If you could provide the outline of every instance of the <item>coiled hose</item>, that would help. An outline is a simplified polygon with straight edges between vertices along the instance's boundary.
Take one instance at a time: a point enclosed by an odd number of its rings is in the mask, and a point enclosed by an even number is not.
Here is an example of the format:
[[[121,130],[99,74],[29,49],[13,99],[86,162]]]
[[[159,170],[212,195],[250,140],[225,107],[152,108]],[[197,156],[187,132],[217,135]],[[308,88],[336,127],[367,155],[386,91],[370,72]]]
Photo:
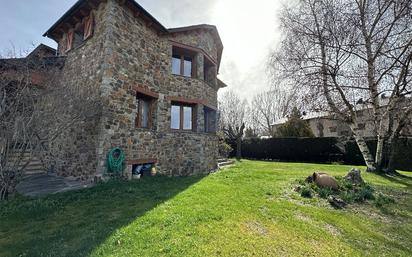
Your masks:
[[[118,175],[122,173],[124,169],[125,154],[123,150],[120,148],[117,147],[112,149],[108,152],[107,159],[107,172],[109,173],[113,173]]]

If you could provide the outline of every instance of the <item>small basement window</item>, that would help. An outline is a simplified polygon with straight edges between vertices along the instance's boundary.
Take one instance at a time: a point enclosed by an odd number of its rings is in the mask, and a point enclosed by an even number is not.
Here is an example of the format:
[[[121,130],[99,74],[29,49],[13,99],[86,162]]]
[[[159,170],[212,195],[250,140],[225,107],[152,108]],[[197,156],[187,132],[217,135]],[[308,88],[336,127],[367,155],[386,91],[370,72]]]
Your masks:
[[[178,47],[173,46],[172,61],[172,74],[177,75],[181,75],[187,77],[195,77],[196,72],[196,68],[195,61],[196,52],[186,49]]]
[[[148,176],[152,176],[153,172],[153,170],[155,167],[154,163],[148,163],[144,164],[136,164],[132,165],[132,175],[135,176],[143,177]]]

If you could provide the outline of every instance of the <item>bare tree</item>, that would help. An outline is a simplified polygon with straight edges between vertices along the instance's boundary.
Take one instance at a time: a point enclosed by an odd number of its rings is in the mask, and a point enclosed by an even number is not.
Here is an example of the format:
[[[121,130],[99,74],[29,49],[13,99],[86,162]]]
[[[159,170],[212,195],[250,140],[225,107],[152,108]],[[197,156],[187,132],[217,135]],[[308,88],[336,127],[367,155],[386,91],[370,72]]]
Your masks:
[[[100,118],[101,106],[98,91],[78,84],[78,87],[68,86],[61,81],[61,70],[64,64],[64,58],[57,57],[31,58],[25,58],[0,59],[0,194],[0,200],[7,199],[8,195],[14,192],[23,175],[24,170],[31,161],[33,155],[43,159],[45,166],[55,161],[52,151],[49,146],[60,137],[69,134],[70,128],[79,127],[85,122],[92,122]]]
[[[277,120],[287,116],[288,113],[290,113],[292,108],[295,104],[295,96],[293,93],[293,91],[288,88],[279,86],[278,84],[268,91],[265,91],[256,95],[253,99],[250,108],[251,109],[249,113],[250,118],[249,119],[253,126],[257,127],[257,131],[266,136],[272,136],[272,130],[271,126],[273,122]]]
[[[30,160],[23,162],[25,153],[33,148],[34,140],[35,139],[33,130],[31,129],[34,122],[34,110],[33,106],[38,96],[35,91],[30,88],[31,83],[28,74],[30,73],[26,62],[20,62],[17,60],[11,60],[6,64],[2,64],[0,72],[0,200],[4,200],[8,198],[9,193],[13,192],[22,175],[22,171],[28,164]],[[8,65],[13,66],[13,69],[9,69]]]
[[[284,39],[279,49],[272,56],[272,67],[281,71],[286,79],[293,80],[297,87],[308,89],[307,99],[317,107],[328,111],[349,125],[366,163],[369,171],[391,170],[389,159],[394,148],[394,144],[412,111],[409,96],[411,92],[411,72],[412,44],[411,23],[411,3],[407,0],[387,0],[383,1],[369,0],[300,0],[297,5],[289,5],[284,7],[280,17]],[[373,155],[359,127],[359,119],[358,115],[360,108],[371,109],[378,145],[377,150]],[[360,97],[364,104],[359,106]]]
[[[246,109],[248,104],[246,100],[241,100],[235,93],[231,91],[227,91],[220,99],[219,103],[220,121],[220,129],[224,132],[226,137],[232,142],[236,143],[236,158],[239,159],[241,158],[241,150],[242,138],[244,134],[246,118]]]

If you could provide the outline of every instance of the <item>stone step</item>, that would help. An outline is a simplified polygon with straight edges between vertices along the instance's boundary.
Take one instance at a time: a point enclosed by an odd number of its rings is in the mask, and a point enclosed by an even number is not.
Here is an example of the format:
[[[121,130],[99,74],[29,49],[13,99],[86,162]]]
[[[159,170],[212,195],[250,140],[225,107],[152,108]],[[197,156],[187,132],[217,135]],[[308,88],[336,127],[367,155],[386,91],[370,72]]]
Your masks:
[[[21,158],[17,157],[12,157],[8,159],[11,161],[21,160],[19,161],[24,162],[30,161],[33,162],[40,161],[40,159],[35,157],[29,158],[31,157],[25,157]]]
[[[23,175],[23,177],[25,177],[35,175],[47,174],[47,172],[43,170],[36,170],[34,171],[25,171]]]
[[[44,167],[42,165],[39,165],[35,166],[28,166],[23,170],[26,171],[31,171],[44,170]]]
[[[219,168],[227,166],[232,165],[235,163],[233,160],[229,160],[225,162],[218,163]]]
[[[219,158],[221,159],[217,159],[217,161],[218,163],[223,162],[225,162],[229,160],[226,158]]]
[[[10,157],[18,157],[22,156],[23,157],[27,157],[27,158],[31,156],[33,156],[33,154],[29,152],[26,152],[22,154],[18,152],[12,152],[10,155]]]
[[[39,160],[33,160],[29,162],[28,165],[31,166],[42,165],[43,163]],[[18,166],[20,167],[26,164],[28,162],[24,161],[21,161]]]

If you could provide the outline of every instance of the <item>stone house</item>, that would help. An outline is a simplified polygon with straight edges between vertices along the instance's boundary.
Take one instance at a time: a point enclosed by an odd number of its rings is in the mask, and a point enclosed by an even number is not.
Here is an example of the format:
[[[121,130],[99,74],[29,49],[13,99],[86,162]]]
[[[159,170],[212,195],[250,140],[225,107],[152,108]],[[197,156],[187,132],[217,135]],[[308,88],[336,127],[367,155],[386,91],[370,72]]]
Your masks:
[[[311,113],[305,113],[302,117],[309,125],[315,137],[352,137],[352,132],[348,124],[338,119],[333,115],[326,112],[315,112]],[[356,114],[358,117],[358,129],[362,136],[368,138],[372,138],[376,136],[376,126],[373,119],[373,113],[372,109],[361,104],[357,106]],[[401,135],[404,137],[412,137],[412,118],[411,116],[409,124],[402,130]],[[275,121],[272,125],[272,132],[276,137],[276,132],[278,128],[284,124],[288,119],[283,117],[282,119]]]
[[[56,157],[55,170],[59,175],[87,178],[101,175],[105,172],[107,154],[113,147],[121,147],[125,152],[127,165],[126,172],[129,176],[135,168],[144,165],[154,165],[159,174],[175,176],[207,173],[217,168],[218,140],[216,134],[217,91],[226,85],[217,78],[222,56],[223,46],[216,27],[211,25],[199,25],[167,29],[134,0],[78,0],[44,35],[59,43],[56,56],[65,60],[59,79],[66,87],[85,88],[99,95],[102,107],[97,121],[85,121],[58,138],[50,147],[54,152]]]

